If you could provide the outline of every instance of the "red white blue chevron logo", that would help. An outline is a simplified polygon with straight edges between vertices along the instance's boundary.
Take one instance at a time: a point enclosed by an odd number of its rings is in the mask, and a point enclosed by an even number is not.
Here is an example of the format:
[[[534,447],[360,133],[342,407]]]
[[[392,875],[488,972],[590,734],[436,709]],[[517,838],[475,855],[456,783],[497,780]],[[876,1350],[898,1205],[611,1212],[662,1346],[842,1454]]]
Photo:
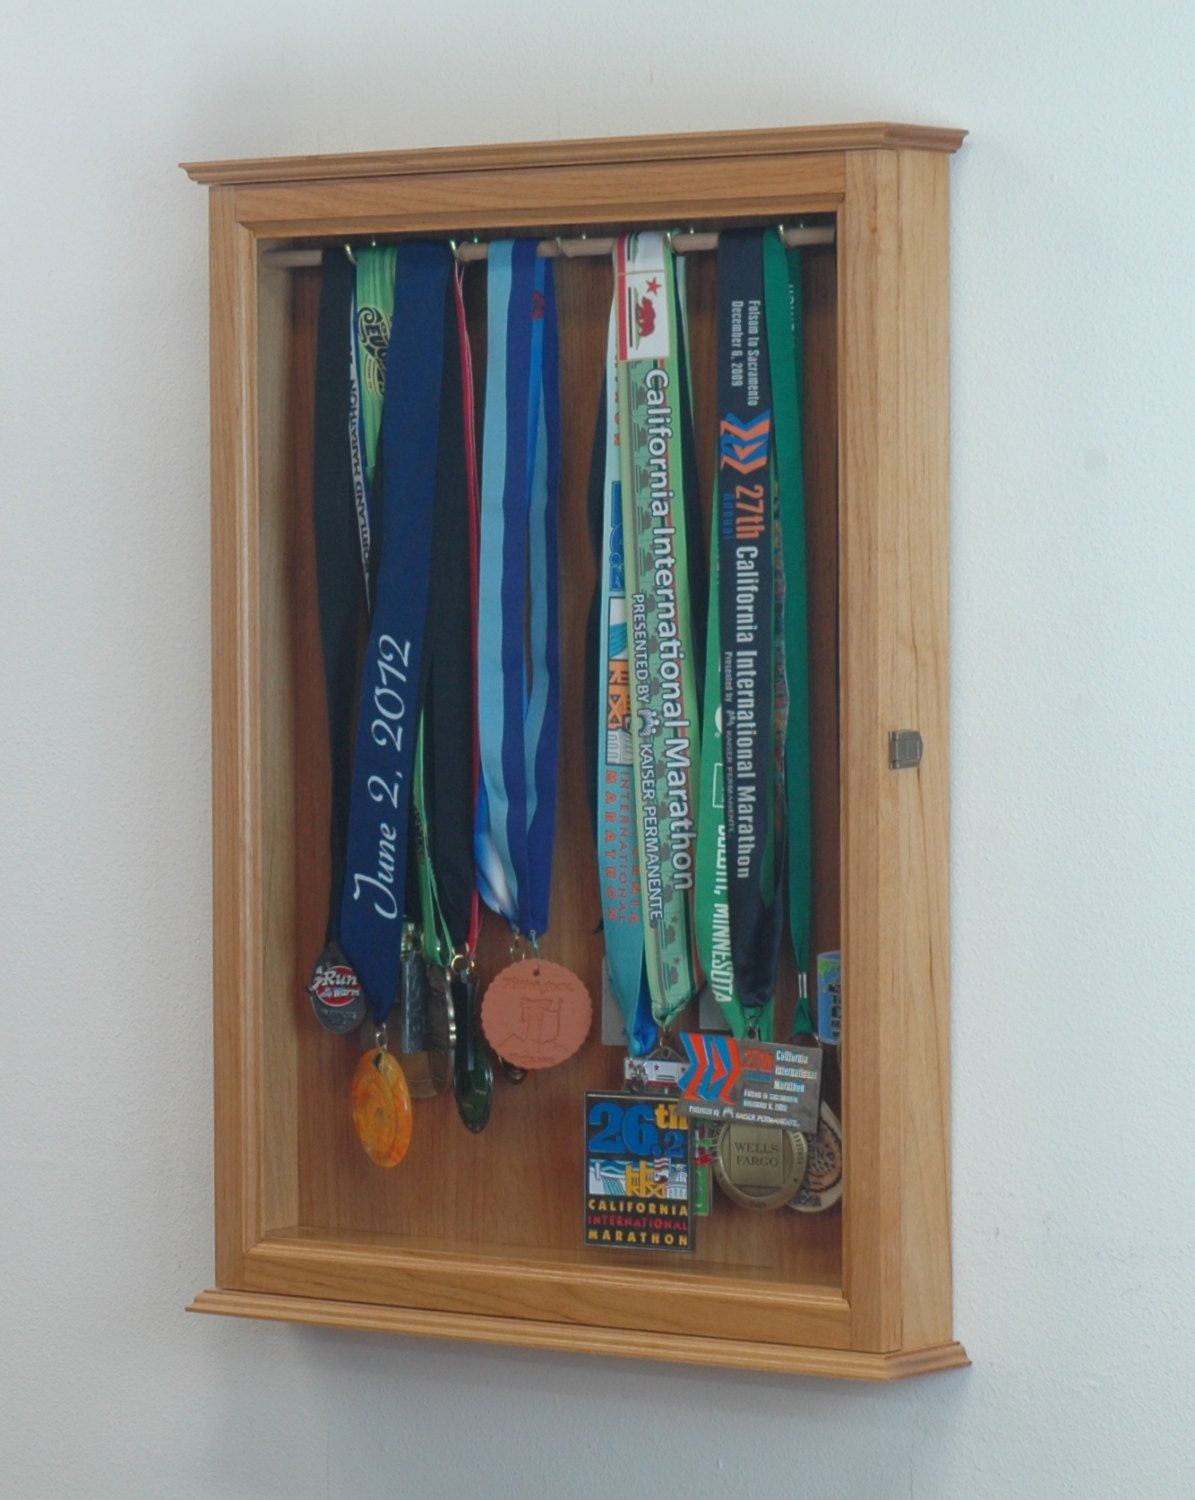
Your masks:
[[[770,411],[758,416],[746,426],[730,416],[723,418],[720,427],[720,466],[745,474],[753,472],[767,465],[771,422]]]
[[[733,1103],[733,1090],[743,1068],[737,1039],[721,1034],[683,1033],[681,1038],[688,1058],[688,1066],[679,1081],[680,1092],[689,1099],[709,1103]]]

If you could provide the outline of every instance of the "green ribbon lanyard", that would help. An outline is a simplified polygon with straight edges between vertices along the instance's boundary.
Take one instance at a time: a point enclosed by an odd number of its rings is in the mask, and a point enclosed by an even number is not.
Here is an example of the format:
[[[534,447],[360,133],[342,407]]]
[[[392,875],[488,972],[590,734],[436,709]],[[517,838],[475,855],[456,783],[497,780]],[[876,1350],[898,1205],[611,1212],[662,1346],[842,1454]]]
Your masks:
[[[454,947],[443,912],[429,846],[425,775],[425,718],[421,715],[417,736],[412,787],[414,843],[422,923],[420,945],[427,964],[447,968],[453,963]]]
[[[691,625],[681,443],[683,387],[676,337],[660,337],[664,328],[677,329],[677,285],[672,251],[660,233],[625,236],[616,250],[616,296],[620,297],[620,355],[618,369],[625,569],[632,685],[632,740],[646,969],[654,1019],[667,1033],[700,986],[693,906],[699,739]]]
[[[804,361],[799,251],[787,252],[779,235],[764,240],[765,319],[771,372],[775,444],[771,481],[773,520],[781,540],[777,553],[777,610],[773,668],[775,683],[776,799],[785,803],[786,829],[778,817],[770,821],[776,833],[763,865],[766,886],[781,876],[777,865],[787,848],[790,928],[799,972],[798,1001],[793,1022],[794,1035],[814,1031],[808,988],[812,916],[812,827],[805,504],[800,379]],[[718,516],[713,519],[702,747],[696,899],[697,930],[702,962],[710,985],[734,1035],[770,1038],[774,1032],[774,999],[760,1010],[747,1010],[736,992],[730,933],[723,770],[720,662],[720,579],[718,563]]]
[[[356,297],[355,310],[362,434],[368,483],[373,483],[384,396],[386,355],[392,322],[397,249],[393,247],[371,247],[357,250]]]
[[[805,364],[800,250],[786,250],[779,234],[766,237],[764,247],[765,318],[771,359],[773,405],[775,413],[775,447],[784,574],[783,645],[789,707],[784,762],[787,814],[789,921],[798,971],[798,1002],[791,1030],[798,1036],[815,1030],[808,991],[812,920],[812,800],[810,734],[808,592],[801,380]]]

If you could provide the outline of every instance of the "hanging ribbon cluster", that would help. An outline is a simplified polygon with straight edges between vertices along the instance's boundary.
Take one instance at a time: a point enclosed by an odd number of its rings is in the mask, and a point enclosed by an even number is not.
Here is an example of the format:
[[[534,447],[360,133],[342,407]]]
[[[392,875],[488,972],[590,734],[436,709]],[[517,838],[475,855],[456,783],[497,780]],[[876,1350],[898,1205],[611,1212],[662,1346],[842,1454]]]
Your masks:
[[[376,1040],[353,1087],[358,1128],[372,1158],[387,1165],[401,1158],[409,1138],[409,1097],[440,1092],[453,1076],[462,1119],[475,1130],[488,1119],[493,1076],[478,1016],[475,959],[482,897],[534,948],[548,927],[560,717],[557,506],[559,462],[558,336],[552,271],[528,241],[493,245],[488,276],[488,365],[482,461],[478,464],[472,362],[460,268],[448,244],[412,243],[358,251],[354,267],[340,250],[324,253],[319,332],[314,500],[318,580],[332,766],[331,883],[326,942],[309,986],[318,1018],[332,1031],[347,1032],[371,1016]],[[388,1052],[387,1021],[401,996],[403,1054],[411,1082]]]
[[[719,242],[717,386],[719,422],[707,616],[700,544],[693,523],[695,488],[684,459],[692,428],[682,266],[660,233],[625,236],[617,241],[603,416],[597,440],[603,446],[597,705],[597,836],[609,983],[619,1002],[632,1055],[643,1055],[657,1045],[657,1032],[645,1023],[645,996],[656,1025],[667,1035],[706,979],[736,1035],[771,1036],[786,874],[794,946],[802,977],[808,967],[811,900],[811,834],[804,492],[800,427],[800,261],[773,230],[723,234]],[[802,998],[794,1026],[811,1031],[807,1002]]]
[[[561,717],[559,502],[561,452],[560,346],[553,265],[530,240],[490,244],[486,288],[486,368],[480,456],[461,268],[448,245],[419,242],[324,256],[317,359],[314,512],[331,765],[331,883],[325,945],[309,987],[321,1023],[344,1034],[370,1018],[376,1035],[353,1089],[358,1127],[373,1160],[399,1161],[410,1137],[410,1100],[455,1085],[462,1118],[475,1130],[488,1119],[493,1078],[483,1034],[514,1076],[567,1058],[588,1033],[590,1000],[580,980],[539,954],[550,916]],[[794,1029],[812,1030],[804,980],[810,959],[811,865],[807,607],[800,407],[800,261],[773,230],[723,233],[718,251],[717,443],[712,527],[707,550],[698,485],[684,267],[661,232],[619,236],[590,499],[600,566],[593,667],[596,827],[607,972],[634,1056],[667,1050],[684,1013],[707,982],[736,1036],[770,1037],[785,903],[802,984]],[[483,901],[510,926],[513,959],[478,1004],[475,961]],[[387,1020],[401,997],[403,1069],[388,1052]]]

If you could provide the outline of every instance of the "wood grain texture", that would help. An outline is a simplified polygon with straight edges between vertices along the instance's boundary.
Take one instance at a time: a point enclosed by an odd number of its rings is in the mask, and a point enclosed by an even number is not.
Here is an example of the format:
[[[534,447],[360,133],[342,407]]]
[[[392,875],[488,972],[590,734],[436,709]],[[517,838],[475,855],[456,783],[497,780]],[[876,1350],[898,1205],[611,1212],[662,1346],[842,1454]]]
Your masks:
[[[843,163],[840,155],[797,155],[788,156],[732,157],[670,162],[641,161],[622,167],[582,164],[547,168],[533,165],[497,171],[462,171],[381,178],[342,179],[308,184],[285,183],[250,185],[237,190],[239,221],[260,235],[297,236],[436,233],[464,236],[473,231],[513,230],[568,235],[607,227],[718,221],[728,216],[765,218],[831,211],[844,194]]]
[[[677,1255],[664,1264],[649,1253],[596,1254],[591,1250],[557,1253],[491,1245],[478,1254],[413,1243],[403,1237],[361,1237],[360,1232],[329,1238],[312,1233],[271,1236],[254,1248],[246,1261],[244,1288],[268,1293],[394,1303],[456,1313],[530,1317],[668,1332],[700,1331],[767,1342],[810,1343],[846,1348],[850,1342],[850,1310],[836,1285],[794,1284],[785,1276],[759,1268],[746,1277],[739,1266],[704,1266]]]
[[[966,1362],[950,1333],[947,672],[947,160],[962,134],[861,126],[839,132],[765,132],[259,164],[195,168],[212,187],[213,643],[218,1280],[224,1290],[198,1299],[205,1310],[765,1369],[882,1379]],[[835,211],[839,247],[805,253],[815,809],[815,949],[843,946],[847,1014],[842,1107],[847,1157],[845,1208],[820,1216],[746,1213],[718,1197],[692,1258],[666,1262],[583,1248],[581,1093],[618,1084],[618,1056],[593,1036],[575,1059],[514,1089],[500,1079],[493,1124],[480,1138],[463,1130],[450,1098],[417,1102],[415,1142],[404,1166],[385,1173],[363,1159],[346,1108],[358,1047],[317,1027],[302,986],[322,942],[327,899],[328,766],[310,512],[311,412],[319,270],[266,270],[257,255],[270,238],[525,227],[537,233],[693,220],[715,227],[817,211]],[[598,990],[602,943],[582,720],[583,642],[595,571],[586,529],[585,494],[611,289],[608,264],[559,262],[564,402],[562,501],[564,719],[552,929],[543,948]],[[715,299],[714,261],[695,256],[689,274],[699,467],[708,519],[718,416],[712,387]],[[919,772],[888,772],[885,736],[893,728],[920,728],[926,753]],[[470,270],[466,287],[481,384],[484,378],[484,273]],[[482,937],[483,977],[505,962],[508,939],[491,918]],[[435,607],[464,607],[459,583],[436,580]],[[781,1023],[792,1013],[793,961],[784,945]]]
[[[214,189],[210,198],[212,497],[214,1007],[216,1088],[215,1115],[217,1274],[226,1285],[239,1281],[244,1253],[260,1238],[264,1227],[261,1185],[264,1137],[260,994],[261,946],[260,767],[258,575],[256,369],[256,263],[254,238],[236,223],[233,189]]]
[[[775,129],[587,139],[556,142],[500,144],[400,151],[186,163],[181,166],[194,181],[207,184],[233,184],[279,182],[308,182],[373,176],[394,177],[414,174],[493,171],[522,166],[551,167],[586,164],[617,166],[643,162],[673,162],[743,155],[756,159],[764,156],[910,148],[952,153],[960,147],[966,131],[880,122]]]
[[[364,1305],[330,1299],[287,1297],[213,1289],[198,1294],[188,1311],[419,1336],[569,1353],[582,1353],[783,1374],[885,1382],[963,1367],[971,1363],[957,1342],[901,1354],[875,1354],[810,1347],[789,1347],[691,1334],[660,1335],[615,1328],[564,1326],[548,1321],[484,1316],[463,1317],[386,1305]]]
[[[301,898],[299,875],[306,851],[298,846],[304,821],[294,806],[296,740],[292,730],[296,715],[310,709],[297,700],[289,663],[300,655],[318,656],[318,625],[313,578],[305,578],[293,565],[298,534],[273,500],[280,487],[310,495],[312,411],[305,394],[311,379],[298,364],[299,348],[289,336],[295,308],[290,276],[261,266],[258,278],[257,325],[258,536],[260,639],[256,713],[260,727],[258,783],[260,801],[261,943],[264,961],[260,981],[262,1086],[267,1095],[261,1169],[263,1229],[290,1211],[298,1213],[297,1070],[298,1049],[290,999],[301,992],[307,975],[292,968],[294,911]],[[306,635],[292,633],[294,596],[303,598]],[[297,389],[305,395],[301,407],[293,400]]]
[[[846,1168],[845,1263],[855,1347],[884,1351],[950,1337],[949,1185],[948,924],[947,570],[948,514],[946,175],[929,153],[852,155],[847,164],[848,191],[840,217],[843,715],[844,937]],[[903,728],[921,730],[927,748],[920,770],[893,772],[887,767],[887,734]]]
[[[414,1142],[400,1170],[384,1174],[364,1159],[344,1106],[358,1049],[313,1025],[300,979],[322,944],[327,874],[328,771],[319,652],[310,635],[313,604],[301,579],[315,566],[306,485],[288,482],[274,497],[305,558],[294,578],[289,633],[296,649],[291,663],[295,757],[279,761],[279,776],[295,775],[296,860],[291,1025],[299,1035],[300,1224],[432,1240],[445,1252],[499,1246],[568,1252],[581,1250],[583,1217],[582,1093],[621,1086],[621,1054],[601,1045],[597,1025],[580,1055],[513,1088],[499,1074],[493,1117],[484,1134],[474,1137],[461,1126],[451,1097],[417,1101]],[[542,951],[581,975],[596,998],[601,984],[600,905],[583,726],[584,636],[596,576],[586,521],[586,489],[613,283],[608,262],[580,261],[558,265],[563,401],[561,508],[563,690],[560,783],[551,926]],[[750,1214],[717,1195],[713,1216],[701,1222],[695,1261],[705,1268],[739,1266],[768,1277],[841,1286],[841,1215]],[[712,461],[698,466],[708,481],[717,439],[714,395],[715,265],[707,256],[689,267],[693,365],[699,373],[698,446]],[[814,337],[815,367],[832,372],[833,277],[824,272],[810,302],[823,333]],[[292,382],[312,368],[314,317],[296,306],[289,360]],[[501,921],[488,914],[480,954],[483,984],[509,960],[509,937]],[[484,272],[467,274],[476,358],[484,369]],[[827,795],[821,808],[831,898],[836,891],[838,834],[835,801]],[[833,536],[837,522],[834,484],[817,482],[810,491],[822,534]],[[437,579],[438,607],[462,607],[459,582]],[[783,1016],[792,1015],[793,964],[785,944]],[[837,695],[833,655],[819,671],[824,699]],[[837,783],[837,747],[832,745],[818,785]],[[621,1253],[589,1250],[585,1264],[598,1268]],[[833,250],[809,252],[833,271]],[[296,465],[309,450],[305,434],[297,444]],[[309,392],[293,399],[300,410],[310,408]],[[703,495],[707,523],[712,497],[707,483]],[[302,304],[314,306],[314,291],[304,290]],[[277,1218],[266,1227],[274,1229],[296,1221]],[[446,1191],[446,1184],[466,1184],[469,1191]],[[836,908],[826,922],[837,930]]]

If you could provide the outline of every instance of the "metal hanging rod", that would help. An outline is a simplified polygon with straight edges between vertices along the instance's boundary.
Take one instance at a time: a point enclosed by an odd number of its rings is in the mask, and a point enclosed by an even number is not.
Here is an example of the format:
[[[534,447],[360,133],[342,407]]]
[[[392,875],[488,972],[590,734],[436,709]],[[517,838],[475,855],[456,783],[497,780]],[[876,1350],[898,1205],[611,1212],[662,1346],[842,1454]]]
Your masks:
[[[540,240],[537,249],[538,256],[545,258],[568,258],[611,256],[616,242],[613,237],[592,238],[582,237],[566,239],[559,237]],[[312,268],[321,265],[323,250],[279,248],[263,252],[263,260],[267,265],[280,269]],[[781,228],[781,235],[786,245],[792,248],[835,243],[835,230],[832,225],[803,228]],[[710,251],[717,247],[719,235],[716,231],[672,232],[669,237],[673,249],[680,254]],[[453,244],[457,259],[465,263],[487,259],[488,242],[473,240]]]

